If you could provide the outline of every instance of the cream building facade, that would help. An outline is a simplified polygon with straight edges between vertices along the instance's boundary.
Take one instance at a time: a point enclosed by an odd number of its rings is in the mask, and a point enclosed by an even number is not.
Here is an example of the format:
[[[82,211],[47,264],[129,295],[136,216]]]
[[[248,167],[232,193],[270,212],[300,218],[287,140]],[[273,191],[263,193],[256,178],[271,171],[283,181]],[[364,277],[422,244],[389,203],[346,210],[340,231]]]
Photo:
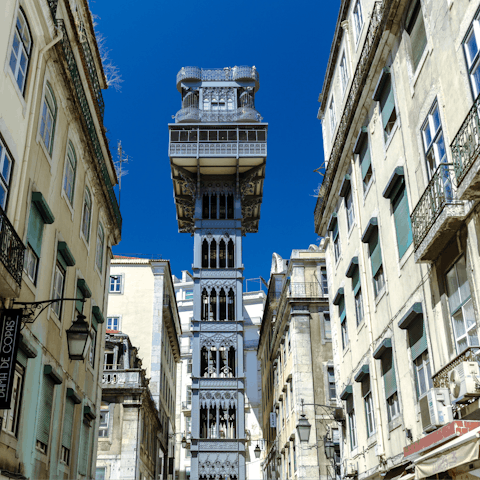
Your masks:
[[[277,254],[273,254],[270,281],[260,334],[260,339],[257,353],[262,373],[262,428],[265,442],[262,452],[263,479],[323,479],[337,478],[333,461],[326,457],[325,448],[329,444],[337,458],[340,452],[340,432],[342,416],[342,411],[335,389],[335,370],[333,360],[325,256],[323,247],[312,246],[307,250],[293,250],[289,260],[284,260]],[[307,442],[301,442],[297,432],[297,425],[303,412],[311,426],[310,437]]]
[[[17,356],[14,360],[13,385],[10,408],[0,411],[0,478],[93,478],[95,468],[96,436],[101,399],[101,353],[105,335],[104,319],[111,247],[120,241],[121,217],[113,188],[117,180],[104,129],[102,89],[107,87],[87,1],[8,0],[3,2],[0,23],[0,52],[3,66],[0,78],[0,217],[0,293],[2,309],[22,309],[23,323]],[[66,333],[80,312],[85,315],[91,343],[84,362],[70,359]],[[54,301],[62,298],[79,299],[84,301]],[[45,302],[35,309],[31,302]]]
[[[107,333],[121,332],[128,335],[132,343],[136,346],[149,382],[149,389],[157,410],[160,423],[159,444],[157,454],[160,459],[159,475],[166,480],[174,476],[175,439],[177,435],[175,418],[176,406],[177,365],[180,361],[180,341],[182,330],[169,261],[115,256],[112,261],[110,272],[109,299],[106,326]]]
[[[124,480],[131,479],[150,480],[163,478],[161,457],[157,453],[160,448],[163,435],[163,428],[157,408],[149,388],[149,380],[138,356],[138,349],[131,345],[128,335],[121,333],[111,333],[106,335],[104,357],[102,387],[102,399],[99,422],[96,473],[96,480],[115,479]]]
[[[332,335],[337,387],[346,409],[347,424],[342,447],[342,474],[349,477],[372,478],[454,477],[479,468],[478,451],[468,457],[463,447],[474,447],[479,416],[478,363],[479,238],[478,221],[478,172],[480,165],[478,154],[478,89],[479,1],[452,0],[383,0],[342,0],[320,101],[319,118],[322,124],[326,170],[315,210],[315,231],[326,239],[326,261],[331,295]],[[456,443],[448,440],[460,436]]]
[[[191,421],[192,399],[191,379],[192,371],[192,345],[193,333],[191,327],[191,323],[193,316],[193,279],[189,271],[182,271],[181,278],[173,277],[177,302],[182,328],[182,336],[180,340],[180,346],[182,362],[178,364],[177,377],[177,400],[176,429],[179,433],[176,437],[176,452],[175,456],[177,476],[178,480],[186,480],[190,479],[191,463]],[[254,480],[262,479],[261,462],[255,457],[254,448],[262,442],[261,413],[260,365],[256,357],[256,351],[258,344],[259,330],[266,296],[260,287],[252,289],[252,280],[247,280],[245,289],[243,293],[245,341],[244,345],[246,389],[245,424],[248,438],[246,464],[247,478]],[[183,437],[187,442],[185,449],[182,444]],[[260,279],[255,279],[254,285],[259,285]]]

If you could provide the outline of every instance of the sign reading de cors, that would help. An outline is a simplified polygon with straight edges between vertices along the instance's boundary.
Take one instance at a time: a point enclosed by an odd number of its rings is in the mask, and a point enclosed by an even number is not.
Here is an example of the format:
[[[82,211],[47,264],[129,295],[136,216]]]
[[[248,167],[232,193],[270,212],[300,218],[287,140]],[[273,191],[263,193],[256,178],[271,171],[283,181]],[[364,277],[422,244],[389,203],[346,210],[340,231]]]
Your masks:
[[[20,328],[23,309],[11,309],[2,311],[0,318],[0,409],[10,409],[11,398],[14,379],[17,352],[20,335]]]

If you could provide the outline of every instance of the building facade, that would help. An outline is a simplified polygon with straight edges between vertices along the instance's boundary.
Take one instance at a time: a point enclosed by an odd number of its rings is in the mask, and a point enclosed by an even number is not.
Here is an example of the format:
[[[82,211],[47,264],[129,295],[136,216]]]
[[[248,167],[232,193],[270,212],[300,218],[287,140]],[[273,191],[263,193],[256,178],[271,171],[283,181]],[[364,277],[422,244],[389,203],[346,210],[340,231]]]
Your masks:
[[[160,425],[157,453],[160,461],[156,473],[166,480],[174,477],[174,469],[175,439],[177,435],[175,427],[177,365],[180,361],[180,347],[179,340],[182,334],[180,318],[175,297],[175,291],[169,261],[115,256],[112,261],[110,273],[109,298],[106,326],[107,333],[121,332],[127,334],[138,350],[146,376],[149,380],[148,387],[158,413]],[[105,354],[106,364],[108,359]]]
[[[164,435],[159,413],[148,386],[149,380],[142,366],[142,361],[138,356],[138,351],[130,342],[128,335],[119,332],[106,334],[103,368],[102,398],[99,422],[96,470],[96,480],[115,479],[124,480],[131,479],[150,480],[165,478],[162,474],[162,460],[158,454]]]
[[[0,295],[2,306],[0,325],[4,329],[6,315],[12,318],[11,308],[21,316],[22,326],[18,352],[13,361],[13,384],[9,408],[0,411],[0,478],[91,478],[95,474],[96,436],[101,399],[101,352],[105,334],[106,289],[112,246],[120,242],[121,218],[113,187],[117,181],[103,122],[104,105],[102,95],[106,82],[87,1],[39,1],[21,0],[3,2],[0,24],[0,50],[4,73],[0,80],[0,217]],[[69,329],[80,313],[84,315],[88,333],[84,338],[91,344],[81,355],[85,360],[72,359]],[[5,375],[2,370],[0,391],[3,400]]]
[[[182,97],[182,108],[175,116],[176,123],[169,125],[169,151],[179,231],[194,234],[194,259],[193,263],[194,295],[192,360],[192,417],[191,448],[191,479],[212,478],[244,480],[246,463],[244,333],[242,239],[246,233],[258,231],[266,157],[266,139],[267,127],[256,110],[254,100],[259,87],[258,76],[255,67],[238,67],[206,70],[195,67],[185,67],[177,74],[177,87]]]
[[[332,334],[337,386],[345,403],[347,425],[343,445],[342,475],[364,479],[400,476],[404,478],[453,477],[479,468],[478,454],[464,455],[464,447],[472,445],[479,414],[479,394],[473,380],[478,377],[478,352],[479,250],[478,209],[480,160],[478,156],[478,41],[480,1],[387,0],[380,2],[365,0],[344,0],[341,5],[318,111],[324,138],[325,172],[315,210],[316,233],[326,237],[326,259],[331,297]],[[457,442],[450,444],[451,435],[461,435]]]
[[[308,250],[293,250],[289,260],[284,260],[274,252],[266,305],[263,317],[257,356],[261,364],[262,377],[262,426],[265,442],[263,453],[263,479],[336,479],[336,474],[333,462],[325,455],[326,444],[333,446],[336,458],[340,453],[340,425],[334,420],[342,417],[335,388],[335,370],[333,361],[324,247],[311,246]],[[296,428],[303,412],[311,425],[310,438],[307,443],[301,442]]]
[[[261,394],[259,380],[261,374],[256,355],[259,331],[266,296],[261,287],[260,278],[245,282],[246,286],[243,295],[245,339],[244,345],[245,383],[246,396],[245,419],[247,447],[249,454],[246,459],[247,478],[252,480],[262,478],[260,462],[255,456],[253,452],[257,444],[261,443],[262,431],[260,423],[261,411]],[[182,433],[176,437],[175,468],[178,480],[187,480],[191,478],[191,450],[192,388],[192,352],[193,288],[194,284],[192,275],[186,271],[182,271],[182,278],[174,277],[174,284],[178,308],[182,326],[182,336],[180,340],[181,362],[178,366],[177,375],[177,396],[176,431]],[[187,441],[185,449],[183,443],[183,437]],[[254,287],[252,291],[252,282]]]

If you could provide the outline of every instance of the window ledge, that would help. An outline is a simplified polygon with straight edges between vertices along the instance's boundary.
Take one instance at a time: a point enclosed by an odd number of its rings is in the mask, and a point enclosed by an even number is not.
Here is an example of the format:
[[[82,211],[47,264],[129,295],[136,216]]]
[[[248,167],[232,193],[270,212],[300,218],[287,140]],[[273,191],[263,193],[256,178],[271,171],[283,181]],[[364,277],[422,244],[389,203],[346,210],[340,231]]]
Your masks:
[[[428,56],[432,50],[428,45],[423,53],[419,63],[415,72],[414,73],[411,83],[411,88],[412,92],[411,96],[413,99],[413,97],[415,93],[415,89],[416,83],[418,79]]]
[[[357,327],[357,336],[365,326],[365,313],[363,317],[363,318],[359,325]],[[357,340],[358,342],[358,337]]]
[[[391,420],[388,424],[388,428],[389,432],[391,432],[401,426],[403,426],[403,420],[401,414],[398,414],[396,417]]]
[[[407,249],[403,256],[399,260],[399,268],[402,269],[412,255],[414,251],[413,244],[413,239],[412,242]],[[399,272],[399,277],[401,276],[401,272]]]
[[[372,170],[372,177],[369,184],[364,192],[363,199],[363,204],[365,207],[365,204],[366,198],[374,182],[374,177],[373,168]]]
[[[396,132],[398,130],[400,122],[398,114],[397,104],[395,107],[397,110],[397,117],[395,123],[389,136],[386,142],[385,143],[385,156],[386,156],[388,149],[392,142]]]
[[[384,287],[380,293],[375,297],[375,311],[378,305],[381,301],[385,295],[387,290],[386,287],[385,285]]]

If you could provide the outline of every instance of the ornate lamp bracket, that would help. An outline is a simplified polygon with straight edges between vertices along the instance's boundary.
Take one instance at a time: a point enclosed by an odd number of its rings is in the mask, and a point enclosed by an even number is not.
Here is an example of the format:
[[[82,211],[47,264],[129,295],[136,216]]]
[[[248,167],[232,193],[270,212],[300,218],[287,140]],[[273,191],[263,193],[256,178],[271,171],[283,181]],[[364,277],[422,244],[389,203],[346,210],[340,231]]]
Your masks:
[[[80,301],[85,304],[86,299],[68,298],[61,298],[59,299],[52,299],[43,301],[33,302],[13,302],[13,306],[17,305],[24,310],[22,317],[22,330],[26,323],[30,324],[34,323],[41,313],[51,305],[58,302],[69,301]]]

